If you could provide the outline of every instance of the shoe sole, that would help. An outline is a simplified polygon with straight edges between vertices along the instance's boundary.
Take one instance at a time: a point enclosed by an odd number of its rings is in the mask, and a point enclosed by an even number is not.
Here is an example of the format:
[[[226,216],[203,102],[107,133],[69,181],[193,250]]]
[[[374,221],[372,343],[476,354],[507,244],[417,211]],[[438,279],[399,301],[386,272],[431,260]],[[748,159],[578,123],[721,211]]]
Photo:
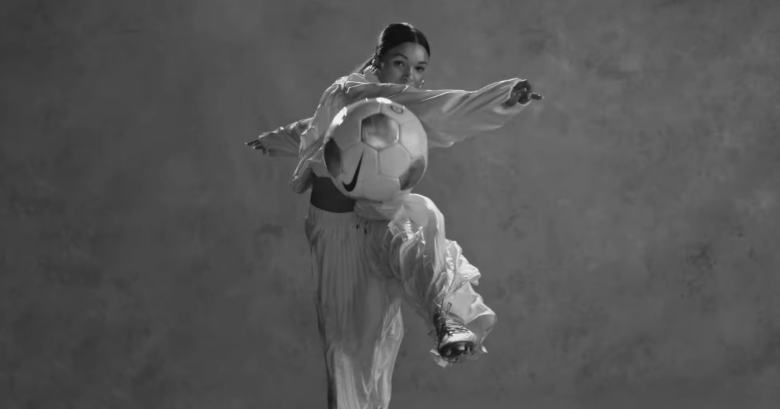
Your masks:
[[[450,359],[457,358],[464,355],[468,355],[472,353],[474,347],[474,343],[469,341],[459,341],[451,343],[439,348],[439,354],[446,359]]]

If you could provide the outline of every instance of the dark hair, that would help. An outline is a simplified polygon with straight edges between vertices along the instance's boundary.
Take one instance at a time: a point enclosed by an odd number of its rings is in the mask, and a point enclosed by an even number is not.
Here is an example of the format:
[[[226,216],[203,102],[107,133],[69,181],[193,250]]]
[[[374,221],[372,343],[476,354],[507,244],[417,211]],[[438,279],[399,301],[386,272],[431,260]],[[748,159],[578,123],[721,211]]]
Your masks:
[[[387,51],[403,43],[410,42],[418,44],[425,48],[429,56],[431,53],[429,44],[426,37],[423,32],[408,23],[403,22],[399,23],[392,23],[385,27],[380,34],[377,43],[374,53],[362,64],[356,68],[355,72],[362,72],[365,68],[378,65],[379,61]]]

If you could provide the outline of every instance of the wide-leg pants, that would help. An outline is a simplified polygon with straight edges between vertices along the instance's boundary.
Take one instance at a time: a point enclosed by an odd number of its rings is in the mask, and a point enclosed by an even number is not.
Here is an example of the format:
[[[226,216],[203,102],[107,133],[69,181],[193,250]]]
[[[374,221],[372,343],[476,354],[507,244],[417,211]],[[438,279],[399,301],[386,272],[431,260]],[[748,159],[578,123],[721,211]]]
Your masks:
[[[483,342],[497,320],[494,312],[484,304],[481,296],[472,289],[478,284],[480,272],[463,256],[459,244],[445,238],[444,217],[429,198],[415,194],[409,194],[384,207],[360,206],[354,212],[333,213],[311,206],[306,221],[306,235],[311,247],[313,272],[316,285],[316,303],[319,331],[322,338],[327,373],[329,409],[368,409],[387,408],[390,400],[392,374],[404,331],[400,306],[405,299],[426,323],[433,334],[433,314],[439,308],[460,319],[478,338],[476,354],[486,353]],[[430,351],[441,366],[448,365],[434,350]]]

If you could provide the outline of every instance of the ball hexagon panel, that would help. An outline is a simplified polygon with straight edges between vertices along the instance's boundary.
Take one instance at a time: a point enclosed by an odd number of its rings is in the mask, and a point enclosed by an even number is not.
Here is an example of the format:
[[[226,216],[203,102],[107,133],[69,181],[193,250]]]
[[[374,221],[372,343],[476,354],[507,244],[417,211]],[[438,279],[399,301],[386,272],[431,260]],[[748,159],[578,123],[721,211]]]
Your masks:
[[[363,118],[379,113],[380,111],[378,104],[372,103],[371,100],[362,100],[351,104],[343,108],[335,115],[330,124],[325,136],[334,139],[342,150],[345,150],[360,142],[360,125]]]
[[[379,153],[379,172],[381,175],[398,178],[407,170],[412,161],[412,159],[406,149],[402,145],[396,144],[380,152]]]
[[[423,156],[427,158],[427,135],[421,124],[415,117],[413,120],[404,121],[401,128],[400,144],[404,146],[411,155],[412,157],[417,158]]]
[[[394,196],[400,191],[399,186],[399,182],[397,178],[388,177],[383,175],[376,175],[376,177],[372,178],[370,182],[363,185],[362,188],[362,196],[367,199],[375,201],[383,201],[391,199]]]
[[[323,154],[325,162],[326,168],[333,178],[340,179],[342,171],[342,151],[334,139],[330,139],[325,145]]]
[[[363,118],[361,122],[360,129],[361,140],[366,144],[380,151],[399,142],[400,134],[400,125],[395,119],[382,113],[378,113]]]
[[[400,189],[407,190],[412,188],[417,185],[422,178],[425,172],[427,166],[427,162],[425,158],[419,158],[414,160],[406,170],[399,178]]]

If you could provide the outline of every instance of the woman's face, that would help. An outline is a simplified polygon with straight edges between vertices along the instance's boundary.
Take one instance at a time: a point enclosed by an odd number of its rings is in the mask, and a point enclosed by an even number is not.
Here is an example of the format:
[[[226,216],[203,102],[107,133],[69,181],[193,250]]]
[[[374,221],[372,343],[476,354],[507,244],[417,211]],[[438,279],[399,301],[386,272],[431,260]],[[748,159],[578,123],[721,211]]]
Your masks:
[[[381,82],[410,85],[420,88],[422,85],[424,73],[427,68],[429,56],[425,48],[417,43],[407,42],[399,45],[387,51],[381,58],[379,64],[378,77]]]

